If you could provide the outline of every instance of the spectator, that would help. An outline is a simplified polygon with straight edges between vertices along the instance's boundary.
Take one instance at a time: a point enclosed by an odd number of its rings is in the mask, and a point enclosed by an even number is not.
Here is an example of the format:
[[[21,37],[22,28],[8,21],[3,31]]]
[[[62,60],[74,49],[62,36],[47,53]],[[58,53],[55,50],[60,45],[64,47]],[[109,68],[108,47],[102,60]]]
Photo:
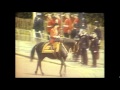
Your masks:
[[[85,18],[83,17],[81,20],[81,29],[86,29],[87,27],[87,22]]]
[[[98,21],[95,21],[94,23],[95,27],[94,31],[96,34],[98,38],[98,44],[99,48],[97,54],[98,59],[99,57],[99,52],[101,40],[102,35],[101,37],[101,31],[99,27],[100,26]]]
[[[99,49],[98,44],[98,38],[96,33],[94,31],[91,36],[90,42],[91,40],[90,47],[90,48],[92,56],[93,61],[92,66],[92,67],[96,67],[97,66],[96,61],[97,63],[98,55],[97,57]]]
[[[41,13],[37,13],[36,17],[35,18],[33,28],[35,31],[36,38],[42,38],[42,33],[44,29],[44,25],[43,20],[41,16],[42,14]]]
[[[87,65],[88,64],[88,60],[87,51],[89,47],[89,40],[86,30],[82,30],[79,34],[80,34],[80,46],[79,51],[81,55],[82,60],[82,64]]]

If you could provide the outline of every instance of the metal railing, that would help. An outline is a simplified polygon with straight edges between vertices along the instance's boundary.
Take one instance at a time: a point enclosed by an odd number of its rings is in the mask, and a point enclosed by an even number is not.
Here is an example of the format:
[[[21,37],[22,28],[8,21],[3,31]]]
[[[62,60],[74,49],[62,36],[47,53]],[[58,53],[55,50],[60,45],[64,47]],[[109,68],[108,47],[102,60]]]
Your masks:
[[[16,27],[15,39],[17,40],[30,41],[34,41],[36,39],[35,32],[36,31],[32,30],[18,29]],[[38,39],[44,40],[48,40],[48,37],[49,35],[45,33],[42,33],[42,36],[44,37]]]

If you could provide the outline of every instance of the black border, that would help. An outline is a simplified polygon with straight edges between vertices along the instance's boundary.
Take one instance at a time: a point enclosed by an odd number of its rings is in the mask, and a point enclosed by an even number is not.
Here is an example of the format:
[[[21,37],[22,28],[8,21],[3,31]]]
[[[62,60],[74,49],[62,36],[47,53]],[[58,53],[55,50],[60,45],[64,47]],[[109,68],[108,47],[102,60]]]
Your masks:
[[[5,44],[3,50],[4,56],[3,61],[4,63],[2,67],[3,67],[3,77],[5,77],[5,80],[19,80],[15,78],[15,61],[14,63],[15,57],[15,12],[21,12],[25,11],[31,12],[36,11],[40,12],[43,11],[48,12],[52,11],[52,12],[56,11],[69,12],[75,11],[73,12],[91,12],[104,13],[105,17],[105,79],[118,79],[120,75],[120,73],[117,73],[120,71],[117,64],[117,60],[119,60],[119,54],[117,54],[116,50],[118,50],[119,46],[117,45],[116,47],[116,43],[118,43],[117,31],[118,30],[119,30],[116,25],[116,14],[110,10],[112,10],[113,9],[106,7],[108,8],[105,8],[103,2],[100,3],[100,6],[98,3],[94,3],[92,4],[88,2],[84,2],[70,1],[66,0],[57,2],[57,1],[54,2],[50,1],[42,2],[38,2],[36,1],[32,3],[31,0],[29,3],[24,1],[23,2],[20,0],[16,0],[15,3],[15,7],[13,10],[15,9],[14,13],[11,9],[7,11],[9,12],[4,12],[3,16],[5,19],[6,20],[7,18],[7,21],[3,21],[4,24],[3,29],[3,42],[1,42]],[[112,31],[115,30],[116,30],[116,32]],[[77,81],[73,81],[73,83],[75,82]],[[27,78],[26,80],[28,80]]]

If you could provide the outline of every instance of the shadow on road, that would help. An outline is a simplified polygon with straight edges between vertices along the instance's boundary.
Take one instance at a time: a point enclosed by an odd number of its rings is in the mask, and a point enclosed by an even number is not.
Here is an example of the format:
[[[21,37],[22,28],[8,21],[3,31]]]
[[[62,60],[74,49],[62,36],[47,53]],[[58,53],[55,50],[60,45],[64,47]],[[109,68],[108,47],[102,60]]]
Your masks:
[[[39,76],[37,75],[44,77],[47,76],[53,77],[56,78],[60,78],[59,75],[49,75],[45,74],[42,76],[42,74],[36,74],[30,73],[26,73],[24,74],[31,75],[35,75]]]

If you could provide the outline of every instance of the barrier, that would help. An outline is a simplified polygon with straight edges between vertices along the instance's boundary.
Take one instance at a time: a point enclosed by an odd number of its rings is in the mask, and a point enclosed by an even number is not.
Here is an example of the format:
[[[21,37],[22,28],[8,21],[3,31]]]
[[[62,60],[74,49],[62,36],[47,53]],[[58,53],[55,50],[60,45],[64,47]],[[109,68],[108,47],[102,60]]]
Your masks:
[[[35,32],[32,28],[32,30],[21,29],[17,29],[16,27],[15,34],[15,39],[17,40],[30,41],[35,41],[36,36],[35,38]],[[44,33],[42,33],[43,38],[38,38],[44,40],[48,40],[48,34]]]

